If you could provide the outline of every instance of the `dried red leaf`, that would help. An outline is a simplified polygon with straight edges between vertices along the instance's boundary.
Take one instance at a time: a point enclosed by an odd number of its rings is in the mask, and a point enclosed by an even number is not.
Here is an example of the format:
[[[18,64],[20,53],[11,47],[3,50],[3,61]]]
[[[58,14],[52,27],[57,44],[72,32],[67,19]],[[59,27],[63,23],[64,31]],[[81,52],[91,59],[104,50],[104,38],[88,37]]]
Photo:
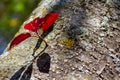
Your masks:
[[[29,37],[31,37],[31,34],[29,33],[23,33],[19,35],[13,39],[8,49],[9,50],[23,41]]]
[[[38,17],[36,18],[32,21],[26,24],[25,24],[24,28],[33,32],[36,32],[39,28],[40,30],[41,23],[42,25],[43,18],[40,18]]]
[[[44,32],[46,30],[55,22],[59,15],[59,13],[50,13],[46,15],[43,20],[44,20],[41,26],[41,27]]]

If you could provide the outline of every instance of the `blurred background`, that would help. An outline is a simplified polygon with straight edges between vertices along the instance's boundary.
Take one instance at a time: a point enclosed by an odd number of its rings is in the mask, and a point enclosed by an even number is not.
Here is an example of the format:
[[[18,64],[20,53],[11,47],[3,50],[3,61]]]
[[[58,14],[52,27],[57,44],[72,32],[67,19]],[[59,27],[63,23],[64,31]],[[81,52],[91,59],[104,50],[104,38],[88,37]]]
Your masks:
[[[33,9],[37,7],[37,6],[40,1],[41,0],[0,0],[0,54],[3,52],[9,42],[13,37],[20,27],[24,21],[28,18],[30,14],[33,10]]]

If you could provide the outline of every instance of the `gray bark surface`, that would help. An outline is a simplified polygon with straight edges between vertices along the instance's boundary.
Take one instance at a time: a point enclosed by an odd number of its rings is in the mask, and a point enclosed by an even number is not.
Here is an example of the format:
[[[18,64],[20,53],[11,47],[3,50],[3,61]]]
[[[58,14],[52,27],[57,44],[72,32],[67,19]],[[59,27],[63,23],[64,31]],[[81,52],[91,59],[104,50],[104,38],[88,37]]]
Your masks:
[[[40,17],[44,16],[48,13],[53,10],[61,12],[60,13],[60,15],[56,22],[55,22],[53,31],[48,35],[45,39],[49,46],[46,48],[44,52],[49,54],[51,58],[51,62],[50,69],[49,73],[41,73],[36,66],[36,62],[33,63],[33,68],[32,73],[31,80],[40,80],[38,79],[45,80],[120,80],[120,1],[118,0],[64,0],[43,0],[39,5],[33,12],[28,20],[24,23],[18,33],[22,33],[26,31],[23,28],[24,24],[34,19],[35,17],[40,16]],[[8,79],[18,70],[23,66],[29,63],[33,58],[31,55],[37,40],[36,38],[29,38],[17,46],[12,49],[11,51],[3,53],[3,55],[1,55],[0,66],[0,80],[4,80]],[[38,51],[37,49],[36,56],[45,46],[44,41]]]

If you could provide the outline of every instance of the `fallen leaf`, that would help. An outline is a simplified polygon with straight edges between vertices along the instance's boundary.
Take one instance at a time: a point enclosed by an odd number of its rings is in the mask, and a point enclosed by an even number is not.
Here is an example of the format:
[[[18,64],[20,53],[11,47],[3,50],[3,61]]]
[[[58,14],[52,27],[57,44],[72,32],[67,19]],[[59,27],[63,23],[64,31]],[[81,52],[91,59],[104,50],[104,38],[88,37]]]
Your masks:
[[[51,58],[48,53],[44,53],[40,56],[39,57],[37,60],[37,67],[38,67],[40,72],[47,73],[49,73],[50,65]]]
[[[43,20],[44,20],[43,25],[42,23],[41,27],[44,32],[46,30],[55,22],[59,15],[59,13],[50,13],[46,15]]]
[[[26,39],[32,36],[31,35],[30,33],[23,33],[19,35],[14,38],[10,44],[9,48],[8,49],[8,50],[12,50],[10,49],[12,48],[20,43]]]
[[[32,21],[26,24],[25,24],[24,28],[30,31],[35,32],[40,29],[43,19],[44,18],[40,18],[38,17],[36,18]]]

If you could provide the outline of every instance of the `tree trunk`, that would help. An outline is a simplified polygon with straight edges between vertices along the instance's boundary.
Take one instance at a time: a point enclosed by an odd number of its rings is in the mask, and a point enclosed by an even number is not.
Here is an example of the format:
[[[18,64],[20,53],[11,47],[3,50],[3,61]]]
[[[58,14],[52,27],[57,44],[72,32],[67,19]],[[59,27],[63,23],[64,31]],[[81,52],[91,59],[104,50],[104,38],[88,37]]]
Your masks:
[[[31,21],[35,18],[39,16],[40,17],[42,17],[51,12],[60,12],[60,15],[56,22],[55,22],[53,30],[47,35],[44,39],[48,44],[47,48],[42,52],[41,51],[45,48],[45,44],[43,41],[39,49],[36,51],[35,56],[39,54],[48,53],[50,56],[51,60],[50,65],[50,69],[49,73],[41,72],[40,71],[38,65],[38,60],[41,56],[37,56],[35,60],[33,56],[32,57],[34,47],[35,47],[37,40],[37,38],[33,37],[29,38],[18,45],[14,47],[9,51],[5,51],[0,57],[1,58],[0,63],[0,80],[13,79],[17,80],[15,77],[18,71],[20,72],[21,68],[26,68],[24,69],[28,70],[30,66],[30,71],[28,71],[29,75],[29,79],[34,80],[88,80],[119,80],[120,78],[120,24],[120,1],[118,0],[43,0],[38,6],[32,13],[29,19],[23,23],[23,24],[18,32],[19,34],[22,33],[26,32],[26,31],[23,27],[27,22]],[[23,70],[21,75],[25,75]],[[22,77],[18,80],[24,79]],[[31,34],[35,35],[32,31]]]

